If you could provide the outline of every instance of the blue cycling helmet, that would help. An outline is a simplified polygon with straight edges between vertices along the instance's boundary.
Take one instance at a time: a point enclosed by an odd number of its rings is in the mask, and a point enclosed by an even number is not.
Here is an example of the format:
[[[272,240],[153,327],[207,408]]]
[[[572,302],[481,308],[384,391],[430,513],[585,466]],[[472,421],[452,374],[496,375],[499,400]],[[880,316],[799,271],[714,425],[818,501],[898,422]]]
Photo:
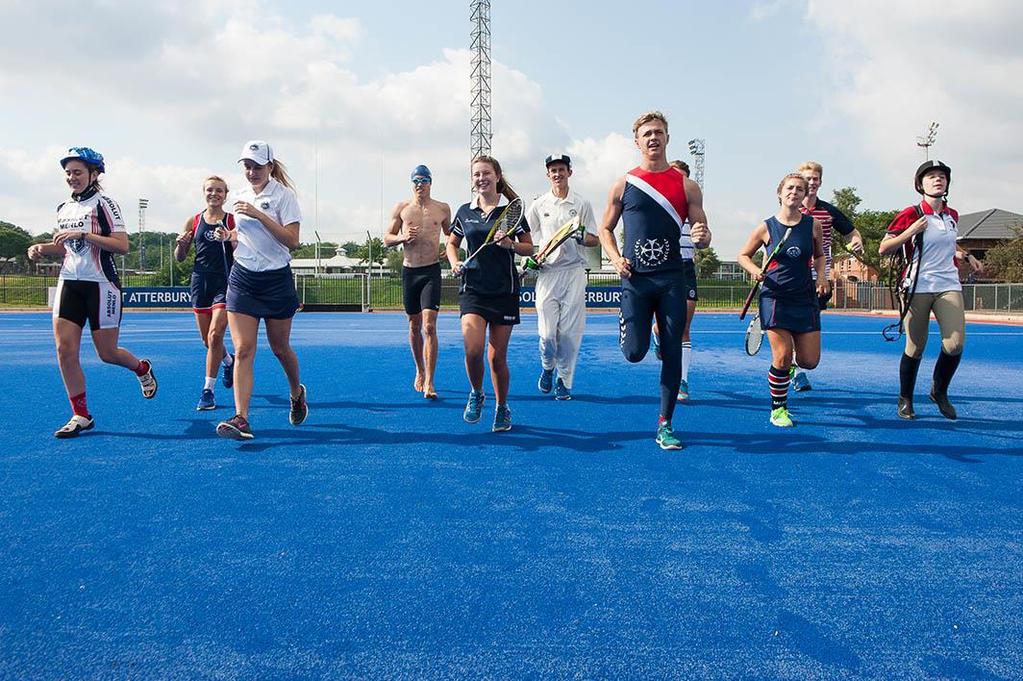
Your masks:
[[[101,154],[88,147],[70,147],[68,151],[67,155],[61,159],[60,163],[63,169],[70,160],[77,160],[94,167],[101,173],[105,172],[104,158]]]

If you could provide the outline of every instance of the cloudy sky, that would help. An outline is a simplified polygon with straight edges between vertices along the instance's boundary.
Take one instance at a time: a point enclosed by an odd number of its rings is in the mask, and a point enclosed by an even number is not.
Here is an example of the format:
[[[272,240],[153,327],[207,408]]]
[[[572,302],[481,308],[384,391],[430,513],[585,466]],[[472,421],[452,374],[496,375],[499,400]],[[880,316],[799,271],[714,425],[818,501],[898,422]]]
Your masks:
[[[952,204],[965,213],[995,207],[1023,213],[1016,185],[1023,174],[1023,45],[1018,38],[1023,6],[1018,0],[790,0],[704,3],[650,0],[630,13],[628,3],[495,0],[493,10],[494,152],[519,192],[532,196],[546,189],[541,159],[553,151],[567,151],[575,161],[574,183],[601,215],[611,182],[637,162],[630,124],[643,111],[660,108],[671,120],[670,156],[689,160],[685,141],[697,136],[707,140],[705,201],[719,254],[731,260],[755,222],[774,212],[774,189],[780,177],[804,159],[816,159],[825,166],[823,195],[840,186],[857,186],[866,208],[890,209],[913,202],[912,172],[924,157],[916,142],[933,120],[941,123],[932,155],[953,166]],[[107,157],[105,188],[124,207],[134,231],[137,198],[148,197],[147,228],[172,232],[202,207],[200,180],[211,172],[226,175],[239,188],[238,151],[249,138],[267,138],[294,175],[304,213],[304,241],[317,229],[324,240],[346,240],[379,233],[394,203],[408,194],[408,172],[420,162],[434,169],[434,196],[456,205],[468,200],[469,2],[358,2],[227,0],[80,1],[70,13],[66,1],[4,0],[0,7],[0,95],[0,218],[39,233],[52,228],[53,209],[67,194],[57,160],[68,145],[91,145]]]

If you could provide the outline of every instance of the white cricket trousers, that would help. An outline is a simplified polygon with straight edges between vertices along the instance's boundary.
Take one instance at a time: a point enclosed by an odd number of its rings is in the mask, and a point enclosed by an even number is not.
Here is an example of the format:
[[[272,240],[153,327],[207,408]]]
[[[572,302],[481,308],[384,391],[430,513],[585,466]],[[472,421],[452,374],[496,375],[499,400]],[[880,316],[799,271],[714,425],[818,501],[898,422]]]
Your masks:
[[[574,371],[586,322],[585,294],[587,279],[586,272],[581,266],[572,268],[543,270],[538,273],[535,289],[541,363],[545,370],[555,369],[567,388],[572,389]]]

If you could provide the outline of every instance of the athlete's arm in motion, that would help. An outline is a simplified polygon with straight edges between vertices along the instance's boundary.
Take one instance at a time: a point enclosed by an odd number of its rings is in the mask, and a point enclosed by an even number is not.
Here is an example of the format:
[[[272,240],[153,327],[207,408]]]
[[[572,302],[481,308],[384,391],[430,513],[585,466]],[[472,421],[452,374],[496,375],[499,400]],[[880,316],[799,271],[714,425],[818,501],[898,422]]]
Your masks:
[[[513,251],[516,255],[525,256],[531,256],[534,250],[530,232],[526,231],[513,235],[503,235],[500,230],[495,236],[495,244],[500,247]]]
[[[883,256],[901,247],[911,240],[918,234],[922,232],[926,229],[926,216],[921,216],[907,228],[901,232],[896,234],[887,233],[880,243],[879,248],[879,254]]]
[[[584,247],[594,247],[600,244],[599,235],[591,233],[585,229],[588,227],[592,227],[596,229],[597,225],[592,207],[588,201],[584,201],[580,216],[580,224],[583,231],[583,235],[581,243]]]
[[[820,222],[816,218],[813,221],[814,267],[817,275],[816,282],[817,282],[816,291],[819,296],[826,296],[830,289],[830,283],[826,277],[826,259],[823,248],[823,228]]]
[[[737,257],[738,264],[751,276],[754,281],[763,281],[763,268],[757,266],[752,258],[760,248],[765,247],[769,242],[769,232],[765,222],[761,222],[753,231]]]
[[[175,245],[174,256],[178,262],[184,261],[187,256],[189,248],[193,241],[194,235],[193,224],[194,226],[194,219],[189,219],[186,222],[182,232],[177,236]]]
[[[456,276],[460,275],[462,267],[462,262],[459,253],[462,238],[453,232],[449,232],[446,244],[445,253],[451,268],[452,274]]]
[[[239,201],[234,204],[234,212],[257,219],[270,233],[276,239],[290,250],[294,250],[300,246],[300,222],[294,222],[283,226],[251,204],[244,201]]]
[[[691,226],[690,236],[696,249],[701,249],[709,247],[713,238],[707,223],[707,217],[703,207],[702,190],[694,180],[685,177],[685,190],[688,202],[688,214]]]
[[[399,202],[392,212],[390,225],[384,235],[384,244],[389,247],[393,247],[401,244],[413,242],[418,232],[418,225],[410,225],[405,234],[401,233],[403,222],[401,214],[408,202]]]
[[[441,222],[441,228],[444,235],[448,237],[451,233],[451,210],[449,204],[441,202],[437,203],[442,207],[443,215]]]
[[[622,198],[626,182],[624,176],[618,179],[609,192],[608,203],[603,217],[603,221],[598,234],[600,243],[604,251],[614,268],[622,278],[628,278],[631,274],[631,264],[629,260],[621,255],[614,230],[621,217],[623,209]]]

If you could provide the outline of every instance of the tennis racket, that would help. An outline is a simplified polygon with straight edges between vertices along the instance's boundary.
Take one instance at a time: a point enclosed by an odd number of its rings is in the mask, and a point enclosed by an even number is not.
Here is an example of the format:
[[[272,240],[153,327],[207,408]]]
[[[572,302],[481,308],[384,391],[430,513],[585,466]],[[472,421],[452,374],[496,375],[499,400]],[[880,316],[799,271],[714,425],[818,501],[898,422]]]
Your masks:
[[[573,237],[585,228],[579,224],[579,217],[577,216],[573,219],[561,226],[541,248],[536,255],[526,259],[524,267],[522,271],[523,276],[528,270],[536,270],[542,267],[546,262],[568,239]]]
[[[763,339],[763,330],[759,322],[759,311],[751,319],[745,335],[745,350],[748,356],[755,356],[759,351],[762,345]]]
[[[766,272],[770,264],[781,250],[791,234],[793,227],[788,227],[777,245],[764,262],[761,272]],[[744,305],[739,315],[740,320],[744,319],[761,285],[761,281],[757,280],[754,284],[747,296],[745,300]]]
[[[516,197],[509,202],[493,225],[483,243],[462,262],[462,270],[485,248],[495,242],[494,236],[499,232],[503,232],[505,236],[512,236],[521,232],[521,225],[524,213],[524,206],[521,198]]]

